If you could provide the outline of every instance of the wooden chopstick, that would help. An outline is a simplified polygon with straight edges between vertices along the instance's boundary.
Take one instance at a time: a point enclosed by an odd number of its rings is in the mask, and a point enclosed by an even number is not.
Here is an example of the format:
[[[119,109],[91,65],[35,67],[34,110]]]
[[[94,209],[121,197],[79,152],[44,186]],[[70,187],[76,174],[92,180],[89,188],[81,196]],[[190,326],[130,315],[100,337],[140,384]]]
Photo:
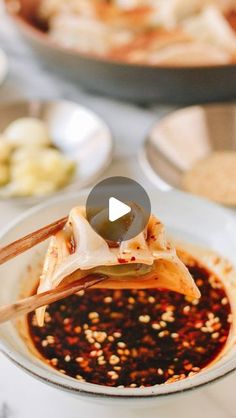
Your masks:
[[[19,239],[1,248],[0,249],[0,265],[20,254],[26,251],[36,245],[45,240],[50,236],[56,233],[64,227],[68,218],[64,216],[64,218],[58,220]]]
[[[12,319],[20,315],[25,315],[34,310],[42,306],[44,306],[69,296],[81,290],[84,290],[97,284],[107,278],[103,276],[98,277],[89,279],[87,277],[85,282],[81,284],[81,279],[69,284],[62,286],[60,286],[55,289],[47,291],[43,293],[34,295],[20,300],[12,304],[4,305],[0,307],[0,323],[2,323]]]

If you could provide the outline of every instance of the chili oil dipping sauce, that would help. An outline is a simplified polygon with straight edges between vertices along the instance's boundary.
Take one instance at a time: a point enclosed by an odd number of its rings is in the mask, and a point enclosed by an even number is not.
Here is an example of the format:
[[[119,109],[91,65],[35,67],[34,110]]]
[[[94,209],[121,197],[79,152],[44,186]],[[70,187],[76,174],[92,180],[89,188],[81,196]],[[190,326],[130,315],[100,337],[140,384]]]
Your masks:
[[[233,297],[235,276],[230,265],[219,257],[204,250],[195,250],[191,248],[191,256],[185,251],[179,251],[179,255],[188,267],[200,290],[202,295],[200,300],[191,300],[180,294],[163,290],[120,290],[90,289],[48,306],[44,327],[38,327],[34,312],[27,317],[28,333],[33,351],[43,361],[60,372],[81,381],[116,387],[143,387],[168,383],[192,377],[221,358],[232,342],[231,334],[233,327]]]

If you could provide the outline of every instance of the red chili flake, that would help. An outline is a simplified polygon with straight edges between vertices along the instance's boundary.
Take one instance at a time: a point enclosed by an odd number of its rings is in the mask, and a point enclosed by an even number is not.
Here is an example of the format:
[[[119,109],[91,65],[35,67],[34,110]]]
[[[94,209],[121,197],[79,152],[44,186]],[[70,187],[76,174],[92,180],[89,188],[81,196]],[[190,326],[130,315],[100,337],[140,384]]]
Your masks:
[[[188,267],[196,282],[201,283],[201,292],[202,296],[197,305],[187,302],[183,295],[169,291],[152,289],[144,290],[124,290],[88,289],[83,296],[74,295],[48,306],[47,311],[51,318],[50,322],[45,322],[44,327],[38,327],[35,322],[34,313],[29,314],[28,321],[31,338],[37,350],[51,366],[69,376],[82,380],[100,385],[129,387],[133,385],[141,387],[173,382],[193,375],[211,363],[219,354],[224,347],[230,332],[231,324],[227,321],[231,311],[228,299],[224,305],[220,302],[227,296],[223,286],[214,287],[214,284],[220,284],[219,278],[197,263],[192,262]],[[88,318],[95,311],[99,316],[99,322],[95,324],[87,324]],[[173,313],[173,322],[161,320],[170,308]],[[165,322],[165,327],[158,330],[151,325]],[[140,322],[138,318],[147,316],[152,319],[147,322]],[[55,342],[48,344],[42,344],[51,335]],[[150,297],[155,299],[159,303],[149,303]],[[105,298],[112,299],[110,304],[104,302]],[[131,311],[130,306],[130,300],[134,301]],[[124,348],[120,347],[119,342],[123,343]],[[214,283],[209,278],[214,276]],[[214,323],[215,316],[219,319]],[[178,334],[178,339],[172,336]],[[121,264],[126,260],[120,259]],[[205,327],[209,332],[204,332]],[[96,356],[90,354],[96,352]]]
[[[127,263],[129,261],[122,258],[118,258],[118,262],[121,264]]]
[[[136,259],[136,257],[132,256],[131,259],[131,261],[135,261]]]

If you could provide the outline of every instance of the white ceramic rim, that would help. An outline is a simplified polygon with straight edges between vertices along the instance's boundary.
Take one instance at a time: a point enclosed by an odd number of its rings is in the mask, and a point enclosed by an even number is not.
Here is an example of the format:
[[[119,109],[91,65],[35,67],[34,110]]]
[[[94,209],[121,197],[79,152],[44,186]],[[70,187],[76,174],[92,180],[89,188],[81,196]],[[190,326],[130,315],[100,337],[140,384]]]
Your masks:
[[[144,173],[151,182],[153,185],[157,186],[158,189],[164,192],[167,192],[171,190],[174,190],[173,186],[172,186],[163,180],[155,171],[152,167],[148,160],[144,144],[138,153],[138,158],[140,166]],[[148,141],[146,139],[145,143]]]
[[[6,77],[8,72],[9,67],[8,64],[8,59],[6,54],[1,48],[0,51],[0,85],[2,85],[5,80]]]
[[[95,398],[120,399],[125,400],[155,398],[163,398],[171,395],[175,395],[188,392],[214,382],[226,376],[236,370],[236,359],[231,359],[217,368],[217,370],[208,368],[207,373],[200,373],[191,378],[187,378],[170,384],[166,384],[143,388],[121,388],[109,387],[85,382],[79,382],[72,378],[65,377],[59,374],[51,375],[50,371],[40,367],[39,365],[32,365],[31,361],[23,356],[15,353],[7,343],[0,341],[0,351],[19,367],[29,374],[42,381],[60,389],[76,395],[83,395]],[[13,228],[28,217],[35,214],[43,209],[55,205],[66,198],[61,196],[40,204],[28,210],[19,216],[0,231],[0,240]],[[224,215],[227,213],[227,216],[234,225],[236,231],[236,218],[232,212],[220,206],[197,197],[191,196],[194,205],[201,203],[202,207],[210,208],[218,213]],[[186,193],[173,190],[165,193],[174,195],[185,199],[190,197]],[[66,196],[72,199],[79,196],[75,193],[71,193]],[[84,190],[83,193],[84,196],[88,194],[88,190]]]

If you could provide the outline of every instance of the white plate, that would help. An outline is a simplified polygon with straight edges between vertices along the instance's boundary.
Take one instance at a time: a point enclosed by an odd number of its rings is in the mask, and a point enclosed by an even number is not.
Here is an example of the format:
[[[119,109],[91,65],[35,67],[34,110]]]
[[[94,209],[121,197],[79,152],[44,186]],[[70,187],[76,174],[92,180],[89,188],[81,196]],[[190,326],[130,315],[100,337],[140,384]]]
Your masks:
[[[141,404],[148,405],[173,396],[203,386],[224,376],[236,368],[236,357],[235,348],[230,350],[228,354],[209,368],[190,378],[166,385],[161,385],[145,388],[115,388],[80,382],[58,373],[40,361],[30,353],[16,331],[12,323],[5,323],[0,328],[1,350],[15,363],[35,377],[58,388],[59,390],[68,391],[78,396],[85,396],[89,398],[107,404],[111,402],[125,403],[136,407]],[[152,190],[149,194],[152,204],[152,211],[167,225],[167,232],[176,238],[180,238],[189,242],[202,245],[215,250],[227,257],[235,263],[236,235],[236,217],[229,211],[216,205],[200,199],[177,191],[163,192]],[[84,203],[88,194],[88,190],[61,198],[57,198],[46,204],[41,205],[28,211],[2,232],[0,238],[0,245],[8,243],[31,231],[67,214],[72,206]],[[42,251],[46,246],[45,242],[9,262],[1,266],[0,295],[0,305],[11,301],[17,297],[20,276],[37,252]]]

